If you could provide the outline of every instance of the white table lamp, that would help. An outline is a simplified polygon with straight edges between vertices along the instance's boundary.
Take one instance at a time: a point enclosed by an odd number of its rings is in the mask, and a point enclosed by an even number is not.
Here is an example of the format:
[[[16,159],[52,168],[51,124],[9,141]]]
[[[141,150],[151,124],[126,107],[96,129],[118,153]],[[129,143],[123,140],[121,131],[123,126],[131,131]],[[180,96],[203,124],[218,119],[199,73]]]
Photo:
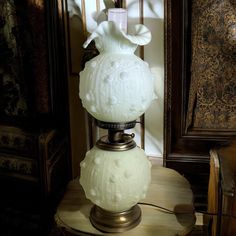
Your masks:
[[[135,55],[134,53],[138,45],[144,45],[150,42],[151,38],[151,32],[143,25],[136,25],[133,30],[133,34],[127,34],[125,25],[127,21],[127,12],[123,9],[110,9],[108,17],[109,21],[102,22],[86,41],[83,47],[86,47],[93,39],[100,54],[86,63],[84,70],[80,74],[80,85],[79,92],[82,103],[85,108],[97,121],[97,125],[102,128],[108,129],[108,135],[101,138],[91,150],[87,152],[85,159],[81,163],[81,171],[80,182],[85,192],[87,198],[91,200],[95,205],[91,210],[90,219],[93,225],[100,230],[107,232],[121,232],[134,227],[141,221],[141,211],[137,203],[144,198],[151,179],[151,165],[143,150],[139,148],[133,140],[133,135],[125,134],[124,130],[134,127],[139,116],[143,114],[155,97],[154,93],[153,76],[149,68],[148,64]],[[120,17],[121,14],[125,15],[126,19]]]

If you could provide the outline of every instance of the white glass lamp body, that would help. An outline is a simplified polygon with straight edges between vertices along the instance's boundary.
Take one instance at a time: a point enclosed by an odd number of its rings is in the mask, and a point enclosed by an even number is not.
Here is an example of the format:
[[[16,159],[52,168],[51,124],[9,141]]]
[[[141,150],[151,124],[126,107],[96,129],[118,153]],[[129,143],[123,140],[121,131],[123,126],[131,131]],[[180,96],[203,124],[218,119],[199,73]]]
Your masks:
[[[149,43],[151,39],[151,32],[143,25],[137,25],[135,26],[133,35],[128,35],[118,28],[114,22],[105,21],[101,23],[84,44],[85,48],[92,40],[95,40],[96,46],[100,53],[100,54],[85,64],[85,68],[80,74],[80,97],[85,108],[92,116],[99,120],[107,122],[129,122],[135,120],[144,113],[149,106],[151,102],[155,97],[154,93],[153,76],[149,68],[148,64],[135,55],[134,52],[138,45],[143,45]]]
[[[144,198],[150,182],[151,176],[151,163],[147,158],[143,150],[137,147],[127,151],[122,152],[106,151],[100,149],[95,146],[87,153],[85,158],[81,163],[81,173],[80,182],[85,192],[87,198],[89,199],[98,206],[105,210],[112,212],[121,212],[129,209],[133,206],[137,204],[140,200]]]

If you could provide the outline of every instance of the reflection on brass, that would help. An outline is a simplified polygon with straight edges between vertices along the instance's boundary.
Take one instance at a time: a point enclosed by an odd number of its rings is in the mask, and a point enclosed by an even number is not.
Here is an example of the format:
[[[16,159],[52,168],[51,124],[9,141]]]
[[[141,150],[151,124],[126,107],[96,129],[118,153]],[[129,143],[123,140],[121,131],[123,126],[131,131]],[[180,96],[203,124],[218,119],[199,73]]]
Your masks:
[[[122,133],[121,136],[120,141],[113,142],[109,141],[109,136],[104,136],[97,141],[96,146],[101,149],[109,151],[126,151],[131,149],[137,146],[134,140],[133,139],[134,135],[132,134],[128,134]]]
[[[130,129],[135,127],[136,121],[129,122],[123,123],[107,122],[96,120],[96,123],[99,127],[104,129],[108,129],[108,135],[101,138],[97,141],[96,146],[101,149],[111,151],[124,151],[129,150],[137,146],[133,139],[134,137],[134,133],[130,134],[124,133],[125,128],[126,129]]]
[[[83,35],[87,35],[87,31],[86,18],[86,11],[85,0],[82,0],[81,3],[82,17],[83,31]]]
[[[191,26],[192,30],[191,35],[192,54],[191,73],[191,80],[186,124],[186,128],[222,130],[236,130],[236,39],[236,10],[235,1],[223,0],[192,0],[192,19]]]
[[[90,220],[94,227],[103,232],[116,233],[123,232],[131,229],[135,227],[140,223],[141,219],[141,210],[139,206],[137,205],[134,206],[130,209],[126,211],[117,213],[115,212],[109,212],[95,205],[91,210],[90,215]]]
[[[96,125],[103,129],[116,130],[122,130],[134,128],[136,124],[136,121],[126,122],[116,122],[118,123],[112,122],[107,122],[96,120]]]

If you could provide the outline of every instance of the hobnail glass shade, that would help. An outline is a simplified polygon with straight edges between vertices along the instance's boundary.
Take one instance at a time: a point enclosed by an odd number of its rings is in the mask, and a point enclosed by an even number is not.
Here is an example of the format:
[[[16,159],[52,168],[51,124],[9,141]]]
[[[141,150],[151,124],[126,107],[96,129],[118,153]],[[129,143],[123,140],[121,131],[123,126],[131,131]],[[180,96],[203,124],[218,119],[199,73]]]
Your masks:
[[[134,34],[130,35],[126,34],[116,26],[114,22],[105,21],[101,23],[84,44],[85,48],[92,40],[95,40],[96,46],[100,53],[100,54],[88,62],[86,64],[84,69],[80,74],[80,97],[85,108],[92,116],[99,120],[107,122],[129,122],[135,120],[144,113],[149,106],[151,102],[155,97],[154,93],[153,76],[149,68],[148,64],[135,55],[134,52],[138,45],[144,45],[150,42],[151,38],[151,32],[143,25],[136,25],[134,28]]]
[[[100,207],[105,210],[113,212],[121,212],[129,209],[136,204],[142,199],[144,198],[151,179],[151,163],[147,158],[143,150],[138,147],[136,147],[130,150],[122,152],[107,151],[99,149],[95,146],[91,150],[87,152],[85,159],[81,163],[81,173],[80,182],[85,192],[87,198]]]

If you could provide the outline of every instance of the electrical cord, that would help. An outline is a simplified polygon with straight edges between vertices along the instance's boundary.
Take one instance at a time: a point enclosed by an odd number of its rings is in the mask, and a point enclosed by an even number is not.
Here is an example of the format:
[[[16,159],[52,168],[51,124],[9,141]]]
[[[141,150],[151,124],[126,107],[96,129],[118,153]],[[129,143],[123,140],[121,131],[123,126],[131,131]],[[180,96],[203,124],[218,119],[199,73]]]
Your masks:
[[[203,211],[196,211],[197,213],[201,213],[207,215],[213,216],[217,216],[219,214],[217,213],[211,213]],[[226,217],[230,217],[234,219],[236,219],[236,216],[235,215],[227,214],[222,213],[221,216]]]
[[[150,203],[139,202],[138,204],[141,205],[145,205],[154,207],[164,211],[167,213],[172,214],[177,214],[175,212],[171,210],[164,207],[163,207]]]
[[[145,205],[154,207],[164,211],[167,213],[172,214],[188,214],[199,213],[211,216],[218,216],[218,213],[212,213],[205,211],[201,211],[197,210],[199,211],[187,212],[177,212],[166,208],[161,206],[150,203],[139,202],[138,204],[141,205]],[[228,214],[221,214],[221,216],[226,217],[230,217],[236,219],[236,216]]]

